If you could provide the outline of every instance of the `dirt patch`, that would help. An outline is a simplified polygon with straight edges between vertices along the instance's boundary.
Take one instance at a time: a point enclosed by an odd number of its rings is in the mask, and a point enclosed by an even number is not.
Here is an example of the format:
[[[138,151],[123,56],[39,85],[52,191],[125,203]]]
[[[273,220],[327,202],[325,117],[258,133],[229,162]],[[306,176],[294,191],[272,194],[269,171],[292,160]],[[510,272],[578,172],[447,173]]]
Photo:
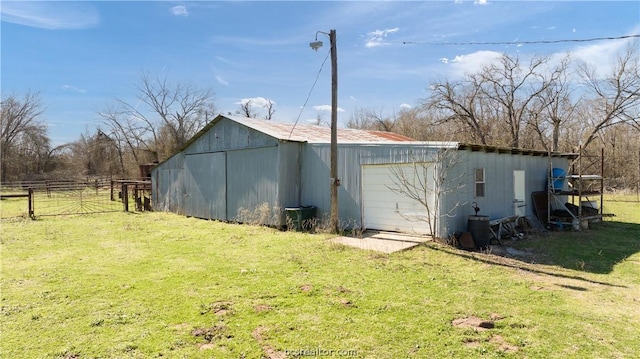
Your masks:
[[[452,325],[456,327],[471,328],[477,331],[482,331],[494,328],[495,325],[493,321],[487,320],[472,316],[472,317],[459,318],[452,321]]]
[[[499,320],[504,319],[504,316],[501,315],[497,313],[491,313],[489,316],[491,320],[495,321]]]
[[[517,346],[508,343],[502,336],[498,335],[492,335],[487,341],[492,344],[497,345],[497,350],[504,353],[514,353],[521,349]],[[481,347],[481,342],[484,342],[484,340],[473,339],[471,338],[467,338],[463,340],[463,344],[468,348],[476,349]]]
[[[180,331],[185,330],[191,327],[190,326],[188,323],[182,323],[180,324],[179,324],[172,326],[172,329]]]
[[[354,307],[354,305],[351,301],[347,299],[341,298],[339,301],[339,302],[343,307],[348,308]]]
[[[284,352],[275,350],[272,346],[267,343],[265,339],[264,334],[268,328],[260,326],[255,329],[252,333],[252,337],[259,343],[267,359],[285,359],[286,355]]]
[[[463,341],[464,345],[469,348],[475,349],[480,347],[481,345],[479,341],[471,339],[468,339]]]
[[[219,316],[230,314],[232,311],[232,307],[233,303],[226,301],[221,301],[212,303],[208,305],[202,305],[201,308],[200,314],[203,315],[211,312]]]
[[[353,291],[349,289],[342,286],[338,286],[336,290],[340,293],[349,293]]]
[[[504,352],[507,353],[514,353],[518,351],[519,347],[512,345],[505,341],[503,337],[499,335],[493,335],[489,340],[490,343],[497,344],[498,346],[498,351]]]
[[[304,285],[300,287],[300,289],[301,291],[306,293],[311,291],[313,290],[313,286],[309,285]]]
[[[210,350],[215,348],[215,345],[210,343],[206,343],[199,346],[200,351],[201,350]]]
[[[273,309],[271,306],[262,304],[261,304],[254,306],[254,310],[257,312],[267,312]]]
[[[211,327],[207,328],[196,328],[190,333],[194,336],[198,337],[202,337],[206,342],[210,343],[217,340],[224,338],[229,338],[233,336],[226,335],[227,327],[220,325]]]

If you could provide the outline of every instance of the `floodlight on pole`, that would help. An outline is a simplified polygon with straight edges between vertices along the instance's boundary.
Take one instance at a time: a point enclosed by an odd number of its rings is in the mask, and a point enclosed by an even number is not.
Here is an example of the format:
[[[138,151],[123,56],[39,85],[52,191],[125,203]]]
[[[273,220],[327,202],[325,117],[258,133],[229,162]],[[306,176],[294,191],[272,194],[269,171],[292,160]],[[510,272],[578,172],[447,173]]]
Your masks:
[[[323,46],[323,42],[321,41],[315,41],[310,43],[310,47],[315,51],[316,51]]]
[[[338,187],[341,181],[338,179],[337,150],[337,111],[338,107],[337,92],[338,77],[337,74],[337,59],[336,36],[336,30],[332,29],[329,33],[317,31],[315,41],[310,43],[310,47],[315,51],[322,47],[322,41],[317,40],[318,32],[329,36],[330,44],[332,74],[331,79],[332,88],[331,95],[331,133],[330,156],[330,197],[331,203],[330,226],[331,230],[336,233],[339,231],[338,204]]]

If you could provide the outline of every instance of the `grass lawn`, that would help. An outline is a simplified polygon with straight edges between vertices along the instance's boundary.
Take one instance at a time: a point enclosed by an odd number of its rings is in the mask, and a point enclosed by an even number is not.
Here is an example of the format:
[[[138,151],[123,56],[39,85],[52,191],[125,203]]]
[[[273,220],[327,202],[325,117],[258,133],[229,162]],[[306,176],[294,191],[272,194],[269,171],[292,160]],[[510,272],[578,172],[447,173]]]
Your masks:
[[[2,250],[1,357],[8,358],[290,358],[308,356],[374,358],[457,358],[480,357],[547,358],[637,358],[640,344],[640,203],[616,201],[604,203],[618,216],[584,233],[561,232],[517,242],[512,245],[531,256],[521,261],[488,254],[465,252],[431,243],[403,252],[387,255],[330,244],[327,235],[282,232],[268,228],[219,223],[163,213],[111,213],[94,215],[3,220],[1,231]],[[453,326],[453,320],[472,316],[493,321],[495,328],[484,330]]]

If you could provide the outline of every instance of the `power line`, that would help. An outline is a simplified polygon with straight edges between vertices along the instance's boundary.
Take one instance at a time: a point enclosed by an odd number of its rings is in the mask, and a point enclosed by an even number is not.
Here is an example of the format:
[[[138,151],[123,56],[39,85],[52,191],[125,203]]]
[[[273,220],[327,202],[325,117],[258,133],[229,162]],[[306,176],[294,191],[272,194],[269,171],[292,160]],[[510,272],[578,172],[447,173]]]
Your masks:
[[[304,103],[302,106],[300,111],[292,128],[290,132],[289,137],[290,138],[304,110],[317,83],[320,75],[324,66],[328,59],[330,54],[330,51],[329,51],[323,61],[316,75],[316,77]]]
[[[640,34],[632,34],[634,35],[629,35],[613,37],[602,37],[582,39],[572,39],[550,40],[521,41],[507,42],[508,41],[488,42],[429,42],[407,41],[402,42],[403,45],[430,45],[435,46],[458,45],[456,46],[465,45],[506,45],[529,44],[547,44],[558,43],[581,42],[589,42],[607,40],[616,40],[632,38],[640,38]]]

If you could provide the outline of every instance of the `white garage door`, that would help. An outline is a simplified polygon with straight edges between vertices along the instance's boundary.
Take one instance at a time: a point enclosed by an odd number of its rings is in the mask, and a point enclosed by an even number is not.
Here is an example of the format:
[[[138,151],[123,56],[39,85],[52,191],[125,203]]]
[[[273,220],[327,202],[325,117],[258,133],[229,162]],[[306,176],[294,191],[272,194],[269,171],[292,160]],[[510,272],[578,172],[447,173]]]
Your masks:
[[[433,209],[434,200],[433,187],[433,169],[431,165],[395,164],[393,165],[363,165],[362,189],[363,201],[363,222],[365,229],[371,229],[409,233],[430,234],[429,226],[427,220],[427,210],[420,202],[392,189],[398,186],[393,183],[399,181],[402,176],[416,192],[424,191],[425,176],[429,180],[427,194],[429,206]]]

